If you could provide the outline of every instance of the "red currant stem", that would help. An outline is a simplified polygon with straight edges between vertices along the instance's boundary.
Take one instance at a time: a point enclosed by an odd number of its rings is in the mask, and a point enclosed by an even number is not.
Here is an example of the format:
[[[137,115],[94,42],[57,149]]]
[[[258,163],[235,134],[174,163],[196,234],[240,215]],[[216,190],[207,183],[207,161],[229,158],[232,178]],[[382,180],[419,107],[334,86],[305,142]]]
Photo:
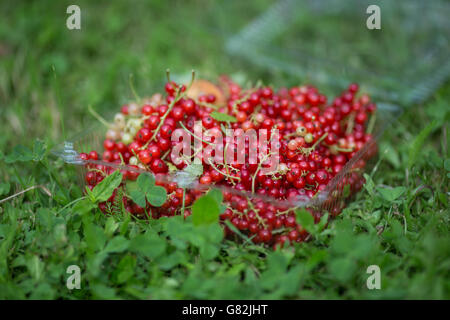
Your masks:
[[[235,179],[239,181],[242,180],[238,177],[235,177],[228,174],[226,174],[221,171],[212,163],[211,159],[208,159],[208,161],[211,167],[218,172],[224,176],[229,178],[231,179]]]
[[[257,213],[256,217],[259,223],[265,228],[267,228],[267,226],[263,218],[260,218],[262,217],[258,214]]]
[[[122,167],[124,164],[125,166],[125,162],[121,153],[119,151],[119,155],[121,162]]]
[[[261,84],[259,81],[256,86],[252,89],[249,89],[247,93],[241,98],[237,100],[234,101],[232,108],[232,112],[237,113],[237,105],[245,101],[249,98],[251,94],[257,91],[261,85]]]
[[[278,180],[282,178],[280,177],[278,177],[274,176],[278,173],[280,173],[280,171],[278,170],[274,170],[276,171],[272,171],[265,174],[268,176],[270,175],[272,180]]]
[[[93,116],[104,125],[109,128],[113,127],[113,125],[112,124],[108,122],[102,117],[93,109],[91,105],[88,105],[88,109],[89,113]]]
[[[184,95],[185,94],[180,94],[181,92],[181,86],[177,88],[176,95],[175,97],[170,104],[166,113],[162,116],[158,125],[154,132],[153,136],[149,140],[147,143],[147,144],[151,141],[155,139],[157,135],[165,120],[170,113],[174,106]]]
[[[193,158],[197,156],[197,153],[198,155],[201,151],[202,153],[202,148],[198,148],[200,149],[194,150],[195,152],[191,157]]]
[[[327,137],[328,133],[329,132],[325,132],[311,147],[305,148],[301,147],[299,148],[301,152],[302,153],[307,155],[311,153],[317,146],[320,143]]]
[[[288,214],[291,210],[292,209],[288,209],[284,211],[280,211],[276,213],[276,216],[285,215],[283,214]]]
[[[201,138],[197,136],[192,132],[184,126],[184,124],[180,121],[178,122],[183,129],[192,136],[196,139],[205,143],[212,146],[215,146],[215,144],[204,140]]]
[[[262,224],[265,229],[267,226],[265,222],[261,217],[259,214],[259,210],[255,208],[252,202],[247,199],[248,206],[249,206],[251,210],[252,210],[256,213],[256,217],[258,221],[258,223]]]
[[[166,74],[167,80],[170,84],[171,81],[170,76],[170,70],[168,67],[166,70]]]
[[[372,114],[367,127],[366,132],[367,134],[371,134],[374,128],[376,120],[376,113],[374,113]]]
[[[352,148],[342,148],[335,145],[331,145],[333,146],[328,146],[332,152],[336,153],[335,154],[339,152],[350,153],[348,152],[352,152],[355,150]]]
[[[164,160],[171,151],[170,149],[168,150],[167,151],[161,158],[161,160]]]
[[[255,182],[257,175],[261,168],[263,164],[273,153],[269,153],[263,156],[259,164],[258,165],[257,169],[254,174],[252,178],[252,193],[255,193]]]
[[[136,102],[140,103],[141,99],[139,95],[138,95],[136,90],[135,89],[133,79],[133,74],[130,74],[129,77],[129,85],[132,92],[135,98]]]
[[[289,134],[284,135],[283,138],[287,139],[288,138],[292,137],[293,136],[297,136],[297,134],[295,130],[294,132],[293,132]]]
[[[226,130],[225,126],[221,123],[220,122],[220,126],[223,134],[226,135]]]
[[[131,150],[131,153],[136,157],[138,161],[140,161],[138,156],[134,150]]]
[[[328,133],[327,131],[326,133],[325,133],[313,144],[311,148],[314,150],[317,146],[320,143],[327,137]]]
[[[229,205],[225,204],[226,208],[227,208],[232,211],[232,212],[240,217],[242,217],[243,213],[244,212],[238,211],[239,210],[233,208]]]
[[[157,135],[165,120],[170,113],[176,103],[185,96],[191,87],[195,79],[195,72],[196,71],[192,70],[192,76],[191,81],[187,89],[183,92],[181,92],[181,90],[182,86],[180,85],[177,90],[175,98],[172,101],[169,106],[167,111],[166,112],[162,117],[160,120],[160,122],[153,135],[149,141],[151,141],[155,139]]]
[[[181,215],[183,215],[185,210],[185,199],[186,191],[184,187],[183,190],[183,195],[182,202]]]
[[[259,112],[261,108],[261,107],[259,104],[250,115],[249,119],[252,123],[254,125],[260,124],[255,120],[256,116]]]
[[[352,152],[355,150],[352,148],[344,148],[336,147],[336,148],[335,150],[339,152]]]
[[[352,134],[351,133],[353,130],[355,117],[355,113],[353,111],[349,116],[347,124],[346,133],[346,135]]]
[[[229,170],[228,166],[226,162],[227,158],[227,150],[229,145],[229,141],[227,141],[225,145],[224,152],[224,165],[226,169],[227,174],[229,174]]]
[[[247,198],[247,202],[249,207],[250,207],[251,210],[255,211],[255,212],[258,216],[259,210],[260,209],[256,209],[251,201]]]
[[[147,149],[148,146],[152,140],[152,138],[148,140],[144,145],[139,148],[139,150],[143,150]]]
[[[206,102],[199,101],[198,99],[192,99],[194,100],[196,104],[205,106],[206,107],[213,108],[211,109],[218,110],[219,108],[219,106]]]
[[[103,171],[95,168],[93,168],[88,171],[91,171],[96,172],[101,174],[101,175],[105,177],[106,175],[107,174]]]
[[[288,231],[288,228],[280,228],[278,229],[274,230],[273,229],[272,234],[280,234],[286,231]]]

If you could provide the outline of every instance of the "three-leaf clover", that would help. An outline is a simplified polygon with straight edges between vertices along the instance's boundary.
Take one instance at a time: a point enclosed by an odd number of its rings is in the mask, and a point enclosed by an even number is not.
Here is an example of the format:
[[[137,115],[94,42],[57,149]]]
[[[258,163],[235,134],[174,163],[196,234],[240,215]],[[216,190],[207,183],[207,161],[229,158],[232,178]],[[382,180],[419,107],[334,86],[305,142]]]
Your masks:
[[[166,189],[160,186],[155,185],[155,179],[153,175],[149,173],[141,173],[138,178],[136,182],[131,182],[127,183],[127,192],[129,196],[135,203],[141,207],[146,207],[146,201],[148,201],[152,206],[159,207],[163,205],[166,200],[167,196]]]

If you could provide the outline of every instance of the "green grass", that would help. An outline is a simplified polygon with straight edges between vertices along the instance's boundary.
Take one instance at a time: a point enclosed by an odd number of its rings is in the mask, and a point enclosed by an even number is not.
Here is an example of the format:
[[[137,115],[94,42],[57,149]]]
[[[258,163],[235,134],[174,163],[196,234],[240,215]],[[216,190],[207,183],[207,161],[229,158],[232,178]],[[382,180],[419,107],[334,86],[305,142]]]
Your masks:
[[[249,2],[234,15],[227,15],[233,4],[219,11],[213,1],[174,1],[171,6],[159,1],[130,5],[126,2],[79,2],[82,12],[82,31],[68,31],[65,26],[67,3],[40,2],[29,3],[1,3],[0,8],[3,14],[0,24],[0,116],[2,132],[0,136],[0,200],[35,185],[45,186],[51,194],[35,189],[0,204],[0,299],[20,298],[142,298],[165,299],[202,298],[275,298],[338,298],[351,299],[370,298],[450,299],[450,241],[448,200],[449,159],[448,106],[450,99],[450,83],[446,84],[424,105],[410,106],[381,139],[379,163],[368,174],[371,178],[359,195],[330,226],[311,241],[277,252],[257,246],[222,240],[222,232],[215,226],[199,227],[176,218],[145,222],[122,217],[106,217],[98,211],[72,203],[82,196],[76,169],[51,156],[49,150],[68,136],[81,131],[93,122],[87,111],[89,103],[103,114],[109,114],[133,97],[128,83],[129,75],[133,73],[137,90],[143,96],[156,90],[161,91],[166,67],[175,75],[185,75],[194,67],[200,76],[213,78],[224,72],[240,78],[265,81],[280,86],[293,84],[297,80],[274,71],[261,70],[226,55],[223,46],[223,40],[265,9],[268,1],[258,2],[258,7]],[[73,264],[80,266],[82,273],[81,290],[66,289],[67,267]],[[369,291],[366,287],[368,265],[380,265],[382,289]]]

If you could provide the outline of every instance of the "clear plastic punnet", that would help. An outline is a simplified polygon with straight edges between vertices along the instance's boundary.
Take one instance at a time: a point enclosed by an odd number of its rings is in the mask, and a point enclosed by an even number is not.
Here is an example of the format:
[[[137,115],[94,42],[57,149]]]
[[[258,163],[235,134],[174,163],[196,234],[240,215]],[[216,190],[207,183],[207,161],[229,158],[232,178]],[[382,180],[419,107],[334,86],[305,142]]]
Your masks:
[[[448,17],[450,13],[450,3],[446,1],[397,0],[372,0],[281,0],[273,4],[269,9],[249,23],[239,32],[227,40],[226,48],[230,54],[240,57],[263,68],[284,72],[300,79],[323,85],[340,88],[352,81],[364,84],[374,97],[399,104],[403,107],[422,102],[445,81],[450,73],[450,62],[448,58],[450,50],[450,23]]]
[[[239,238],[246,237],[257,243],[275,244],[287,241],[303,241],[310,235],[297,221],[298,209],[307,209],[317,224],[325,214],[329,217],[338,215],[352,196],[361,190],[365,181],[363,175],[376,157],[378,150],[377,141],[384,130],[398,115],[400,109],[395,105],[372,101],[366,94],[353,92],[349,89],[326,100],[314,86],[299,86],[289,89],[258,86],[222,96],[223,92],[236,90],[236,86],[227,79],[226,86],[200,80],[182,90],[173,90],[166,85],[167,96],[157,94],[151,99],[131,103],[120,108],[111,123],[100,119],[103,124],[70,139],[54,149],[53,153],[69,164],[79,167],[80,183],[92,189],[107,176],[118,170],[122,173],[123,181],[108,201],[98,205],[105,214],[129,213],[143,219],[154,219],[182,214],[187,218],[192,212],[192,207],[197,199],[213,189],[220,190],[222,194],[220,222],[228,236]],[[268,162],[273,168],[262,172],[266,165],[261,139],[251,145],[251,138],[242,135],[255,127],[261,129],[271,124],[266,148],[276,146],[277,156]],[[149,174],[153,177],[150,183],[165,189],[165,195],[152,202],[148,198],[139,199],[133,195],[142,174]],[[232,160],[227,160],[225,152],[223,162],[214,163],[202,148],[213,147],[213,156],[230,149],[232,144]],[[182,154],[180,164],[173,160],[181,153],[172,153],[178,143],[193,148],[193,154]],[[237,163],[238,143],[234,139],[243,136],[245,163]],[[189,123],[198,116],[205,132],[216,132],[214,139],[196,131],[195,124]],[[256,163],[249,163],[253,147],[258,150]],[[189,140],[179,141],[181,136],[173,137],[177,131],[186,134]],[[122,129],[119,135],[111,133],[119,121]],[[240,134],[228,137],[227,128]],[[247,110],[247,120],[241,120],[243,110]],[[277,105],[279,110],[274,115],[271,107]],[[326,139],[329,135],[334,137],[341,136],[340,140]],[[281,104],[292,113],[282,112]],[[194,162],[198,154],[202,155],[199,163]],[[214,149],[220,143],[224,143],[220,149]],[[253,99],[253,106],[249,105],[248,99]],[[195,84],[203,90],[194,90]],[[290,143],[295,140],[295,149]]]

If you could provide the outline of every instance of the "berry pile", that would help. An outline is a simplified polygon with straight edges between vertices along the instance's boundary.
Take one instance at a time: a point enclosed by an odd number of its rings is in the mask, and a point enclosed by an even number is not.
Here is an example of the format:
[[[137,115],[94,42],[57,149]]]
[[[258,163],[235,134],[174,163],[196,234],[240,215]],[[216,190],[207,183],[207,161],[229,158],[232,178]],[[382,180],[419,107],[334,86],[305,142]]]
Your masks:
[[[200,120],[205,131],[222,133],[227,129],[234,129],[237,136],[251,129],[266,129],[270,132],[277,128],[279,134],[275,140],[270,140],[269,144],[278,143],[279,153],[270,158],[258,158],[257,163],[239,163],[235,161],[216,164],[200,155],[202,170],[196,180],[199,185],[214,185],[223,187],[225,210],[220,217],[221,221],[229,220],[240,232],[250,237],[254,242],[281,245],[286,242],[298,242],[304,240],[308,234],[297,222],[293,207],[287,205],[281,206],[263,199],[271,199],[285,203],[299,199],[311,199],[326,188],[329,183],[358,151],[368,145],[365,158],[360,160],[351,168],[353,172],[338,183],[341,188],[347,184],[351,193],[357,192],[364,183],[361,173],[365,165],[365,161],[377,152],[377,147],[370,133],[375,117],[376,106],[366,94],[358,94],[359,88],[358,84],[351,84],[341,95],[330,101],[313,86],[298,86],[274,91],[271,87],[259,86],[245,90],[226,77],[221,77],[219,87],[203,80],[195,81],[188,87],[169,80],[165,86],[165,95],[157,94],[140,102],[124,105],[114,118],[114,123],[110,125],[103,144],[104,150],[101,155],[95,151],[80,154],[89,169],[84,178],[91,189],[116,169],[106,164],[111,163],[126,165],[128,169],[122,171],[124,180],[136,180],[139,175],[138,169],[152,172],[156,178],[156,184],[165,187],[168,195],[166,202],[160,208],[147,203],[146,207],[141,207],[135,203],[124,193],[115,192],[109,200],[100,204],[101,211],[108,212],[109,205],[120,197],[127,211],[133,214],[155,218],[182,214],[186,217],[191,214],[190,205],[208,189],[182,188],[175,182],[165,179],[168,175],[187,167],[189,158],[177,163],[171,152],[177,142],[172,141],[172,134],[178,130],[183,130],[191,135],[190,145],[200,139],[204,147],[219,142],[213,137],[201,139],[194,134],[194,124]],[[237,150],[236,139],[222,134],[224,150]],[[250,150],[261,148],[257,143],[245,138],[245,149],[236,151],[249,155]],[[265,174],[261,168],[276,160],[277,165],[275,170]],[[227,114],[233,121],[218,120],[214,113]],[[224,224],[225,233],[230,236],[234,233]],[[321,218],[319,213],[311,211],[316,221]],[[342,207],[335,207],[332,215],[338,214]]]

